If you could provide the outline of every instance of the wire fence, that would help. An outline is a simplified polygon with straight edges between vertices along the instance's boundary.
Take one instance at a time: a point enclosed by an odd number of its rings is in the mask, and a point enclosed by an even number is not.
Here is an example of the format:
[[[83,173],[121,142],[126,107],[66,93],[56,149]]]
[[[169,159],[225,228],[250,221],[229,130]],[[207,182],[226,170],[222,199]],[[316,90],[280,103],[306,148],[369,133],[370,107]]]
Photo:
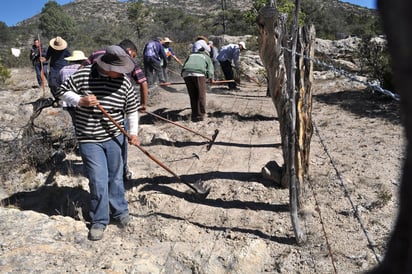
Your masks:
[[[377,80],[371,81],[366,81],[361,79],[365,77],[363,77],[349,72],[341,68],[337,68],[332,65],[322,61],[308,57],[308,56],[297,53],[295,54],[301,57],[302,57],[306,60],[308,60],[333,72],[338,75],[344,76],[345,77],[352,81],[360,83],[370,88],[375,91],[379,92],[387,96],[388,96],[397,101],[400,101],[400,96],[396,93],[388,90],[381,87],[379,82]],[[287,51],[291,53],[291,50],[287,48],[283,47],[282,48]]]

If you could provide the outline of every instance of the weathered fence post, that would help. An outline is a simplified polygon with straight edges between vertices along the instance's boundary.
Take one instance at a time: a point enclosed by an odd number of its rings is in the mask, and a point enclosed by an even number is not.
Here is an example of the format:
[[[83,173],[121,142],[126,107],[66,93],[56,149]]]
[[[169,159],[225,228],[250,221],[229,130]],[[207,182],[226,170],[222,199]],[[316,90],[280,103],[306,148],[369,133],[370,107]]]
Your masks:
[[[306,239],[301,224],[299,213],[302,201],[301,185],[303,185],[308,173],[310,144],[312,133],[312,126],[311,122],[313,66],[311,61],[313,57],[314,27],[303,29],[297,27],[299,7],[299,0],[296,0],[295,23],[295,31],[292,35],[292,40],[288,39],[286,28],[286,16],[278,12],[275,6],[266,6],[261,9],[257,18],[259,33],[259,53],[266,70],[268,79],[268,89],[278,114],[282,144],[282,149],[284,162],[282,167],[277,171],[279,175],[279,183],[290,188],[290,203],[292,224],[298,244],[302,244]]]

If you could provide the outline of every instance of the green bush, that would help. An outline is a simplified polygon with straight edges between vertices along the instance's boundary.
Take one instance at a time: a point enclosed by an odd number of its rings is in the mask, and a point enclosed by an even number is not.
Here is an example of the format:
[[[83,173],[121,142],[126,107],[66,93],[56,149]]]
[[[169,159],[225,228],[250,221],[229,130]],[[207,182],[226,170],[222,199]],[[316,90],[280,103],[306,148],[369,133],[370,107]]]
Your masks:
[[[372,39],[369,35],[362,38],[360,45],[358,53],[359,59],[361,63],[362,68],[370,78],[378,80],[382,88],[390,90],[394,89],[390,55],[388,51],[387,44],[385,40],[380,40]]]
[[[11,78],[11,74],[10,70],[5,67],[1,64],[0,65],[0,85],[3,86],[5,84],[6,80],[7,80]]]

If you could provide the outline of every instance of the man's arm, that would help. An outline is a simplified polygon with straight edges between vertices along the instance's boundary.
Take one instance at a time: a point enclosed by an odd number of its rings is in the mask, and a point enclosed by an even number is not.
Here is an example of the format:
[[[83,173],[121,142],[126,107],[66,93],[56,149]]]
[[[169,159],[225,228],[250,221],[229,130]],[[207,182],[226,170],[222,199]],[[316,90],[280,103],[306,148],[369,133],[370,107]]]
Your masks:
[[[140,112],[144,112],[146,110],[147,106],[148,90],[148,85],[146,80],[145,82],[141,83],[140,86],[140,106],[139,110]]]

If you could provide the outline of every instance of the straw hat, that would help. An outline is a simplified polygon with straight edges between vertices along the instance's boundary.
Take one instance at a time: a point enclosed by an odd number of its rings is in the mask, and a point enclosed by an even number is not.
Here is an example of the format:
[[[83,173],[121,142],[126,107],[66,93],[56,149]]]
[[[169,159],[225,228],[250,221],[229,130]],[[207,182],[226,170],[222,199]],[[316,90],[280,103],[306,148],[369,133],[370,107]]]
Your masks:
[[[83,51],[78,50],[74,50],[72,53],[72,55],[68,57],[64,58],[65,60],[70,61],[79,61],[88,59],[83,52]]]
[[[174,41],[171,40],[167,37],[166,36],[163,40],[163,43],[170,43]]]
[[[198,36],[197,36],[195,40],[197,41],[200,40],[204,40],[207,44],[209,42],[208,38],[204,36],[200,35]]]
[[[96,60],[97,65],[103,69],[103,70],[108,71],[120,73],[127,73],[131,72],[134,68],[135,64],[131,57],[126,53],[124,49],[117,45],[112,45],[107,48],[105,54],[98,57]]]
[[[67,42],[59,36],[56,37],[50,40],[49,44],[53,49],[58,50],[63,50],[67,48]]]

